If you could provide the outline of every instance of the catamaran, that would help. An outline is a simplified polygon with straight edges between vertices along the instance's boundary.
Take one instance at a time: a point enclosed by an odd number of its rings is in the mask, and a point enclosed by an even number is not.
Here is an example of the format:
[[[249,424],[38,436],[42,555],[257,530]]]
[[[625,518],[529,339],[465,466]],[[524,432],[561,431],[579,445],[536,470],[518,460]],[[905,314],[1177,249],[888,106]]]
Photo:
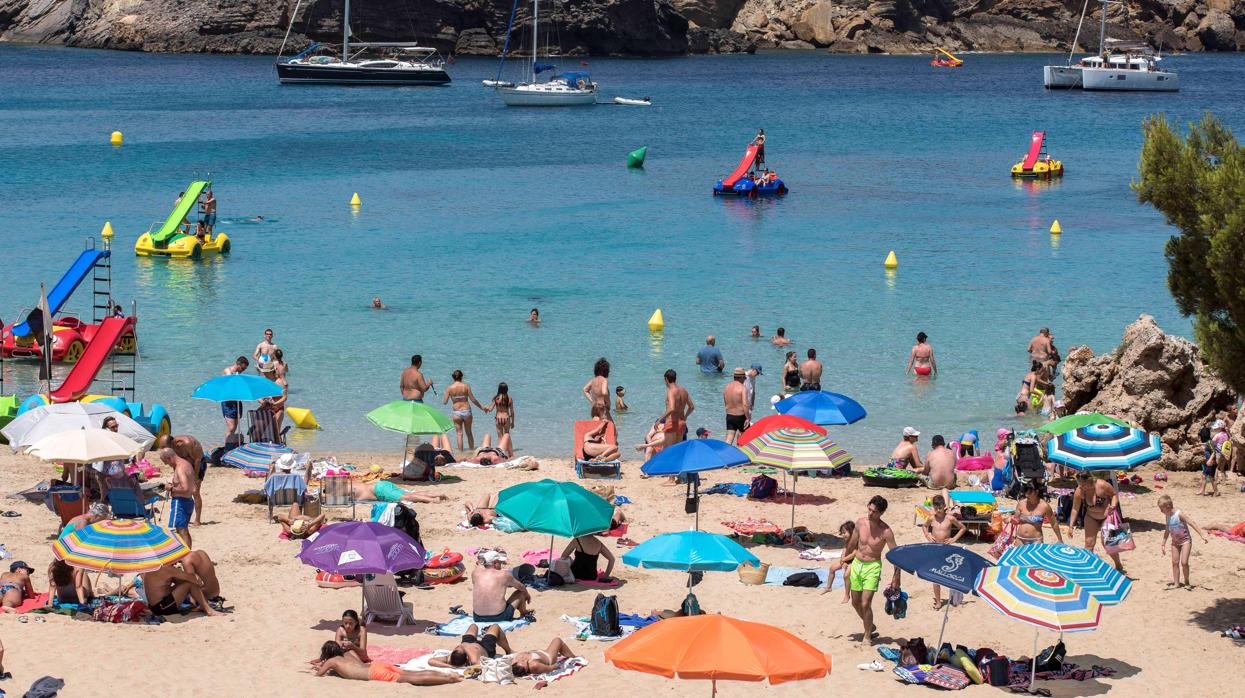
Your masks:
[[[1046,65],[1043,71],[1045,87],[1049,89],[1079,89],[1105,91],[1179,91],[1179,79],[1175,72],[1159,69],[1161,56],[1146,44],[1106,38],[1106,7],[1111,3],[1124,4],[1118,0],[1101,0],[1102,12],[1098,55],[1084,58],[1074,65],[1072,59],[1090,0],[1086,0],[1078,27],[1066,65]]]
[[[515,15],[520,0],[516,0],[512,9],[510,25],[496,80],[484,80],[485,86],[493,88],[507,106],[578,106],[595,104],[597,99],[597,86],[586,71],[572,71],[559,73],[544,81],[537,81],[540,73],[556,70],[555,66],[538,62],[539,52],[539,0],[532,0],[532,53],[525,75],[525,81],[516,84],[501,80],[501,73],[504,66]]]
[[[318,43],[291,57],[277,60],[276,69],[280,83],[323,84],[432,85],[448,84],[451,80],[446,70],[444,61],[435,49],[421,46],[414,42],[351,42],[350,17],[350,0],[344,0],[342,48],[340,55],[326,55],[324,46]],[[295,7],[286,36],[287,41],[302,3],[300,0]],[[372,54],[377,49],[390,49],[378,55]],[[286,41],[282,42],[282,54]]]

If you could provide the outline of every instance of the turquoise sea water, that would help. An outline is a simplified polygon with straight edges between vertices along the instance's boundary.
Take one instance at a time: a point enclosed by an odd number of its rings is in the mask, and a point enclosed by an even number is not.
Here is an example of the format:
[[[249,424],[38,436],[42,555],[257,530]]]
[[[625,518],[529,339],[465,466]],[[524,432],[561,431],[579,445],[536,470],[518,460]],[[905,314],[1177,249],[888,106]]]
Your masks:
[[[1025,369],[1027,341],[1041,324],[1052,327],[1059,345],[1110,349],[1139,313],[1153,313],[1168,332],[1190,333],[1165,289],[1162,247],[1171,231],[1131,194],[1143,116],[1161,111],[1182,124],[1211,109],[1239,128],[1245,109],[1245,56],[1187,56],[1170,59],[1184,86],[1177,95],[1047,93],[1039,69],[1052,55],[971,56],[963,70],[931,69],[923,57],[833,56],[811,52],[653,60],[592,59],[589,66],[607,96],[652,96],[655,106],[548,110],[506,109],[478,81],[496,70],[492,60],[460,60],[449,88],[281,87],[267,58],[157,55],[0,45],[0,316],[7,320],[37,301],[38,282],[53,284],[106,219],[117,230],[114,295],[137,302],[140,327],[139,399],[167,404],[177,429],[217,442],[222,432],[217,409],[188,395],[273,327],[291,367],[292,405],[313,408],[325,430],[295,435],[301,449],[397,450],[402,438],[370,427],[362,414],[397,395],[398,374],[417,351],[440,387],[460,368],[483,402],[506,380],[517,403],[516,445],[528,454],[565,455],[570,449],[570,422],[588,412],[580,391],[597,356],[607,356],[633,410],[621,420],[625,440],[634,444],[662,407],[662,371],[676,368],[699,407],[690,424],[722,431],[721,377],[701,377],[692,360],[706,334],[716,334],[729,367],[764,364],[758,404],[778,389],[782,351],[747,337],[750,325],[785,326],[801,354],[812,345],[827,363],[824,387],[856,397],[870,412],[866,421],[832,431],[862,463],[882,460],[906,423],[932,435],[1012,423],[1010,404]],[[132,243],[153,221],[162,220],[187,181],[212,173],[224,230],[235,239],[229,259],[175,264],[132,257]],[[710,196],[711,183],[732,169],[758,126],[767,129],[769,160],[793,192],[781,201],[723,201]],[[1014,183],[1007,174],[1039,127],[1069,174],[1049,185]],[[943,375],[933,383],[915,383],[902,372],[916,331],[929,333]],[[6,362],[7,389],[34,390],[34,367]],[[626,170],[625,154],[640,145],[650,146],[645,170]],[[660,306],[668,324],[661,338],[650,337],[644,322]],[[881,262],[890,248],[900,257],[898,274],[885,275]],[[377,313],[366,306],[377,293],[394,309]],[[524,322],[535,305],[546,320],[538,329]],[[126,134],[123,148],[106,145],[112,130]],[[1066,232],[1056,240],[1046,230],[1057,217]],[[346,203],[356,190],[364,203],[356,213]],[[477,438],[493,421],[477,415]],[[258,213],[272,222],[242,223]],[[89,306],[85,292],[70,307]]]

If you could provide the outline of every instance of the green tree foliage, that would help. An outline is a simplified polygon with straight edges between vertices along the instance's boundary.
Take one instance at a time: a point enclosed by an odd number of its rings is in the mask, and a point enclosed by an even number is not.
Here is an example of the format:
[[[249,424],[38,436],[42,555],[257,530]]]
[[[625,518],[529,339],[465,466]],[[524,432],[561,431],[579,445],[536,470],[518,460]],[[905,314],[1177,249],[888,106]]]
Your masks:
[[[1144,140],[1139,165],[1140,179],[1132,185],[1140,201],[1153,205],[1180,232],[1166,243],[1165,254],[1169,263],[1168,286],[1182,313],[1194,318],[1195,336],[1207,361],[1234,391],[1245,392],[1245,149],[1213,115],[1206,114],[1199,124],[1190,126],[1187,137],[1182,139],[1161,115],[1152,116],[1143,123]]]

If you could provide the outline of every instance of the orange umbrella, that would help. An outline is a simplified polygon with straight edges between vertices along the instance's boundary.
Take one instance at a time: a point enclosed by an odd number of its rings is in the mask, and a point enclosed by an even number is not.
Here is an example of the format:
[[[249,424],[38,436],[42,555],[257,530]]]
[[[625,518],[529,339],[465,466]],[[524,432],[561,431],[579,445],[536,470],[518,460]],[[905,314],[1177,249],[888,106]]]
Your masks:
[[[767,679],[771,684],[826,677],[830,672],[831,657],[786,631],[772,626],[718,615],[701,615],[666,619],[636,631],[606,651],[605,659],[621,669],[687,679],[711,679],[715,695],[717,679],[760,682]]]

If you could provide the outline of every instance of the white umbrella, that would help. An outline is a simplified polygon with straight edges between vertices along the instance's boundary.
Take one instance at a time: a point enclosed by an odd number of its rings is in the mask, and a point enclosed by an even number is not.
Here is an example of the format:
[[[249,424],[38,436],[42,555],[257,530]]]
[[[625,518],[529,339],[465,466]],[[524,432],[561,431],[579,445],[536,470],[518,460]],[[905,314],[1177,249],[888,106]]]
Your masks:
[[[126,436],[104,429],[79,429],[62,432],[45,437],[30,447],[26,452],[43,460],[67,463],[88,463],[125,459],[141,450],[143,445]]]
[[[94,402],[70,402],[58,404],[44,405],[23,413],[0,431],[7,439],[14,452],[32,445],[47,436],[72,430],[100,428],[107,417],[112,417],[118,421],[118,432],[147,447],[154,439],[153,435],[131,418],[104,403]]]

